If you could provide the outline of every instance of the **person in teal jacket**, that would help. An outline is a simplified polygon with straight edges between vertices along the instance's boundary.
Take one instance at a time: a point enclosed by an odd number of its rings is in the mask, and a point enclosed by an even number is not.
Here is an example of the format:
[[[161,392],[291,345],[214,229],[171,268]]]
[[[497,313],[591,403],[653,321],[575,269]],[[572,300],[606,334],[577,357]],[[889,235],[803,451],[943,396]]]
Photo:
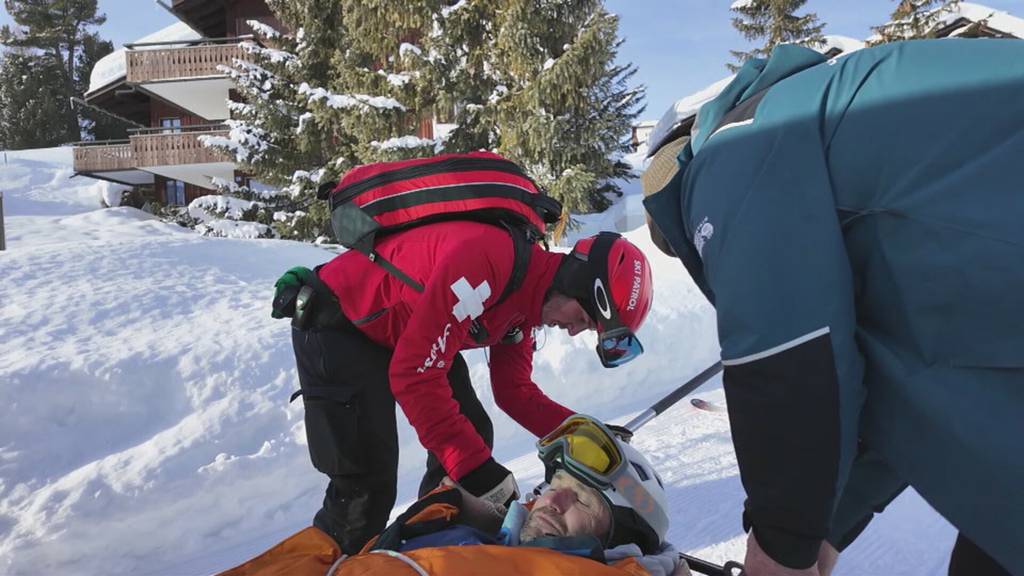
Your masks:
[[[741,477],[748,497],[743,518],[748,529],[747,575],[828,574],[836,555],[864,529],[871,517],[910,484],[961,532],[950,564],[952,574],[1024,574],[1024,41],[945,39],[887,44],[829,60],[811,50],[789,44],[776,48],[768,60],[749,60],[723,92],[699,111],[692,132],[671,141],[661,151],[675,156],[673,168],[644,202],[662,246],[678,256],[716,309],[726,396]]]

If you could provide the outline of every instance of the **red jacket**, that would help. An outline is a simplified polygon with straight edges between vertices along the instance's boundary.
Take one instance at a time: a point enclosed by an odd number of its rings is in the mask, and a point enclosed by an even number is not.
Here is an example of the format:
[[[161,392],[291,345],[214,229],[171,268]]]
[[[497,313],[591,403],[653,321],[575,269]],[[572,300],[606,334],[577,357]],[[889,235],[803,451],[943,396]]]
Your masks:
[[[344,252],[319,269],[319,276],[337,296],[344,314],[373,341],[394,350],[389,369],[390,387],[424,447],[433,452],[453,479],[458,480],[488,459],[492,453],[453,400],[446,374],[456,353],[463,349],[490,346],[490,375],[495,402],[502,410],[538,437],[548,433],[573,412],[548,398],[531,379],[533,347],[532,328],[540,325],[542,303],[563,256],[534,247],[523,283],[499,305],[494,306],[511,276],[514,249],[509,233],[501,228],[476,222],[456,221],[426,225],[386,237],[374,246],[382,256],[425,287],[420,294],[357,251]],[[487,330],[488,338],[479,344],[468,333],[474,318]],[[525,336],[519,344],[500,344],[504,334],[518,325]]]

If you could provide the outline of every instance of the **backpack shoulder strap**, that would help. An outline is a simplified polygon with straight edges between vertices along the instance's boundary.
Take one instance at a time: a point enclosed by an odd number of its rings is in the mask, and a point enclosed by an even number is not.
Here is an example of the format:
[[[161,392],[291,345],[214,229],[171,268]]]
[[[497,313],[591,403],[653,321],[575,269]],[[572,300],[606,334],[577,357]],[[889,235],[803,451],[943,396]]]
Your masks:
[[[521,286],[526,274],[531,256],[531,244],[527,235],[526,231],[518,227],[508,227],[512,238],[514,253],[513,267],[510,278],[498,299],[496,300],[495,305],[499,304],[505,300],[509,295]]]
[[[521,286],[526,274],[531,257],[531,244],[528,232],[520,227],[506,225],[513,243],[513,268],[508,281],[498,298],[492,306],[497,306]],[[469,332],[471,337],[478,343],[486,341],[489,335],[487,331],[478,321],[474,320],[471,325]],[[518,328],[514,328],[503,338],[509,342],[517,342],[522,339],[522,333]]]
[[[417,292],[424,292],[424,286],[406,274],[392,263],[381,256],[375,250],[371,250],[367,255],[371,261],[377,264],[394,276]]]

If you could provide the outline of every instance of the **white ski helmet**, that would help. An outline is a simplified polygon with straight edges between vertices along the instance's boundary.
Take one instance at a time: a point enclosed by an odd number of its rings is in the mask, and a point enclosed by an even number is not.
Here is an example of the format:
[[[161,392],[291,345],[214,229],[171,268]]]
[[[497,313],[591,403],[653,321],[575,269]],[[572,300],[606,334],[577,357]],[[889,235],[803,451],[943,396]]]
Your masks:
[[[664,543],[668,528],[667,500],[662,481],[648,460],[637,449],[618,438],[602,422],[584,415],[578,414],[570,417],[551,433],[538,441],[539,455],[545,466],[546,480],[550,481],[556,470],[562,469],[601,493],[610,507],[612,524],[607,544],[609,548],[628,543],[637,543],[645,554],[657,553]],[[601,453],[613,451],[618,453],[605,460]],[[603,472],[594,470],[594,462],[606,468]],[[591,463],[581,463],[585,454]]]
[[[656,553],[660,550],[665,540],[669,525],[667,510],[667,500],[662,481],[645,456],[632,446],[616,438],[618,443],[629,466],[625,474],[631,479],[630,487],[616,489],[616,485],[600,491],[612,507],[612,529],[609,541],[609,548],[631,542],[638,543],[645,553]]]

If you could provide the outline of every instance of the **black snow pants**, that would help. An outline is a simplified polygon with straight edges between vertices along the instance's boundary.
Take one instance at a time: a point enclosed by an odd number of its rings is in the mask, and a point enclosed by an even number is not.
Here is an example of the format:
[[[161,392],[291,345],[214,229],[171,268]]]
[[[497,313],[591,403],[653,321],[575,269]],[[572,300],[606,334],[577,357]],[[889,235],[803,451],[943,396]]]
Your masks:
[[[315,515],[313,525],[332,536],[346,554],[356,554],[367,541],[384,530],[396,497],[397,471],[399,454],[394,399],[389,385],[388,372],[392,351],[371,341],[356,328],[350,325],[325,329],[292,329],[292,337],[305,413],[305,422],[309,452],[314,467],[329,477],[322,508]],[[493,445],[493,426],[471,385],[466,362],[459,353],[451,364],[448,379],[461,413],[467,417],[489,447]],[[419,491],[421,496],[435,487],[447,473],[431,452]]]
[[[961,533],[958,537],[952,553],[948,572],[948,576],[1013,576],[989,555]]]

